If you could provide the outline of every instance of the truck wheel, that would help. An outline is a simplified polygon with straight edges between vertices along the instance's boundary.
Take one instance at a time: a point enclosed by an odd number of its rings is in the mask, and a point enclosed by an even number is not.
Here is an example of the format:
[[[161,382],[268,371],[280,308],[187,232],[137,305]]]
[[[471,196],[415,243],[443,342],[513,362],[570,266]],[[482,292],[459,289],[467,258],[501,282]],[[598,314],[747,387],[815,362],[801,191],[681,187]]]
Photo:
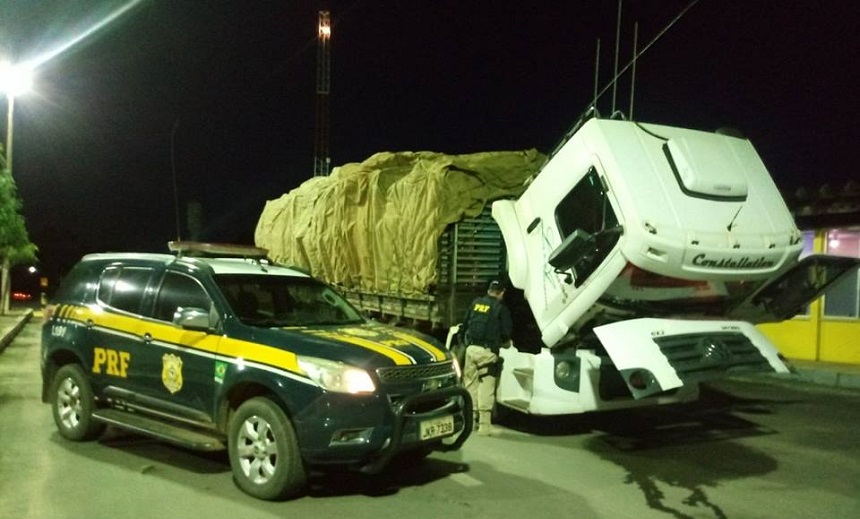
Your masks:
[[[267,500],[276,500],[294,497],[304,488],[307,476],[300,454],[295,431],[290,421],[282,409],[271,400],[265,397],[255,397],[241,404],[231,419],[228,439],[229,459],[236,484],[245,492],[254,497]]]
[[[52,413],[60,435],[69,440],[78,441],[92,440],[102,434],[105,428],[105,424],[93,420],[92,415],[95,406],[93,392],[85,373],[79,364],[67,364],[59,369],[52,380],[51,393]]]

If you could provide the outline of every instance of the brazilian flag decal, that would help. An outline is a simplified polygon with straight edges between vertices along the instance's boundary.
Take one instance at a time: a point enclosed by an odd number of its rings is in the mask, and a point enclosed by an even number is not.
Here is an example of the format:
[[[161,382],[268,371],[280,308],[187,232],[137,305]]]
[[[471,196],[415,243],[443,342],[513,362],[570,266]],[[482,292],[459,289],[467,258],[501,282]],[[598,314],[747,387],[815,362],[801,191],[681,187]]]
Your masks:
[[[228,363],[221,361],[216,361],[215,365],[215,369],[214,380],[219,383],[223,383],[226,374],[227,368]]]

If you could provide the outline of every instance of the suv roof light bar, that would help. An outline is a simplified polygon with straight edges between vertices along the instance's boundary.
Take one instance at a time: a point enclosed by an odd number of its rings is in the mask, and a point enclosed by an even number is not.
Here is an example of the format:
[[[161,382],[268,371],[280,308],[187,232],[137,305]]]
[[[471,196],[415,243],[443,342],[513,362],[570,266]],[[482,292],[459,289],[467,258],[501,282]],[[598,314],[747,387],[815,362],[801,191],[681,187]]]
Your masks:
[[[167,248],[172,252],[177,253],[177,257],[192,256],[238,257],[256,259],[266,259],[268,254],[268,249],[248,245],[186,241],[170,241]]]

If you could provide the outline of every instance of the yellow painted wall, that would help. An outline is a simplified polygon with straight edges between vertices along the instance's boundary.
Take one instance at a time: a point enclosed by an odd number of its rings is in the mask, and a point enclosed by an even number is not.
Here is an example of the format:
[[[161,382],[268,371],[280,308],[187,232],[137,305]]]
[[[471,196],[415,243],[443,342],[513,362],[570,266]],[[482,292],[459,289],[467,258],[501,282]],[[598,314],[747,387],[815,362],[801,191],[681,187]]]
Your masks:
[[[821,328],[820,351],[819,360],[828,362],[860,364],[860,321],[853,319],[838,320],[834,319],[825,319],[822,323]]]
[[[777,347],[782,354],[788,358],[802,360],[817,360],[817,338],[816,327],[812,319],[808,317],[802,317],[780,323],[759,325],[758,327]]]

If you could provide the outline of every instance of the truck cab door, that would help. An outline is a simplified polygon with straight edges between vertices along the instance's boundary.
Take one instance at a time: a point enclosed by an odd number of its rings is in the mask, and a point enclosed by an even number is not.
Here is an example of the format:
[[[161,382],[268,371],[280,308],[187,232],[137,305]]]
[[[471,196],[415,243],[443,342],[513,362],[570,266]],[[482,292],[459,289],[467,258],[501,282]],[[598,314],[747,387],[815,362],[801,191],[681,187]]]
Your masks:
[[[817,299],[831,286],[856,272],[860,266],[860,259],[856,258],[821,255],[810,255],[793,267],[776,278],[768,282],[747,298],[728,312],[728,317],[754,323],[777,322],[789,319],[802,311],[804,307]]]
[[[505,219],[494,204],[494,216],[500,224],[508,248],[512,283],[519,288],[524,288],[526,298],[540,328],[543,344],[553,347],[589,309],[627,263],[618,252],[617,246],[623,234],[620,219],[612,201],[608,186],[595,165],[596,157],[578,155],[581,164],[575,164],[563,157],[543,171],[513,207],[517,217]],[[524,248],[522,265],[515,264],[517,242]]]

